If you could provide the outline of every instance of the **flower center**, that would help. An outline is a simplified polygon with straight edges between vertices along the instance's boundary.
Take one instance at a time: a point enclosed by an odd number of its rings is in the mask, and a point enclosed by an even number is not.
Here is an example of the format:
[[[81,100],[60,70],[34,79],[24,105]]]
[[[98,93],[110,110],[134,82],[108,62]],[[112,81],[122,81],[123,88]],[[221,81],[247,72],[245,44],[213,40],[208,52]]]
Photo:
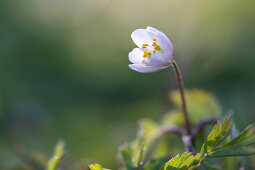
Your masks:
[[[143,58],[148,59],[151,55],[156,53],[156,51],[159,51],[163,53],[163,52],[160,45],[159,44],[158,42],[157,44],[157,39],[155,38],[153,38],[153,42],[152,45],[144,44],[142,46],[143,50],[144,48],[144,53]],[[143,61],[144,63],[144,60]]]

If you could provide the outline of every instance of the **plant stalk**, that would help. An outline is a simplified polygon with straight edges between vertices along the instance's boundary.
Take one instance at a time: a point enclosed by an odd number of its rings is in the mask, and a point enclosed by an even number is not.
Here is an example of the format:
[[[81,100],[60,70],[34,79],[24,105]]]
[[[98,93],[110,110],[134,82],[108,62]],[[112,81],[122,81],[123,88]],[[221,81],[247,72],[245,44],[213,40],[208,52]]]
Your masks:
[[[184,116],[185,121],[185,125],[188,136],[189,135],[191,134],[191,129],[190,122],[187,111],[185,98],[184,93],[183,83],[181,73],[179,68],[176,62],[174,61],[173,60],[172,64],[176,74],[178,82],[178,85],[181,97],[182,104],[182,108]]]

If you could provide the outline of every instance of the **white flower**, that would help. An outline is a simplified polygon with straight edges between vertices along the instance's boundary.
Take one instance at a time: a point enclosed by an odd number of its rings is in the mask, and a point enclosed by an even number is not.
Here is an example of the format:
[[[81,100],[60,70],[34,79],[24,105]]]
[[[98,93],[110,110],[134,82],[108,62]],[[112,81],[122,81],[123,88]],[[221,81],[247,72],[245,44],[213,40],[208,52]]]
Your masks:
[[[156,72],[168,67],[173,61],[174,51],[173,46],[169,39],[168,38],[164,33],[152,27],[148,27],[145,29],[138,29],[134,31],[131,35],[131,39],[132,38],[134,42],[139,48],[134,48],[129,54],[129,59],[132,64],[128,64],[131,69],[141,73],[149,73]]]

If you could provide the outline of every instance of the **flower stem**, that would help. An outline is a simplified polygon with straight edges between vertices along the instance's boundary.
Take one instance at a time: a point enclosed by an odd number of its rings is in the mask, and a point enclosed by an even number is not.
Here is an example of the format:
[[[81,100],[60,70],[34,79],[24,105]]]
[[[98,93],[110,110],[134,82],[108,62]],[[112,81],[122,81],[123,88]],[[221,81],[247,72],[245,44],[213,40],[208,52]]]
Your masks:
[[[187,133],[188,134],[190,135],[191,133],[191,129],[190,122],[187,111],[185,98],[184,94],[184,90],[183,85],[181,73],[179,68],[176,62],[174,61],[173,60],[172,64],[176,74],[178,82],[179,89],[181,97],[182,104],[182,108],[184,116],[186,129]]]

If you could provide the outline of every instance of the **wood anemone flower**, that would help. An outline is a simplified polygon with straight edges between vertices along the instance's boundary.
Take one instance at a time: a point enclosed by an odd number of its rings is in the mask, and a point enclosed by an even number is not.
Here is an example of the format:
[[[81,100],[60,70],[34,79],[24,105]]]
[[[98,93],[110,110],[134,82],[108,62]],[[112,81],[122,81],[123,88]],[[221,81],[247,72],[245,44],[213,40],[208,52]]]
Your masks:
[[[166,35],[162,32],[152,27],[149,26],[145,29],[137,29],[131,34],[131,38],[132,38],[134,42],[139,48],[134,48],[129,54],[129,59],[132,64],[128,64],[131,69],[141,73],[150,73],[159,71],[170,66],[170,64],[174,61],[173,59],[174,53],[174,49],[172,44]]]

